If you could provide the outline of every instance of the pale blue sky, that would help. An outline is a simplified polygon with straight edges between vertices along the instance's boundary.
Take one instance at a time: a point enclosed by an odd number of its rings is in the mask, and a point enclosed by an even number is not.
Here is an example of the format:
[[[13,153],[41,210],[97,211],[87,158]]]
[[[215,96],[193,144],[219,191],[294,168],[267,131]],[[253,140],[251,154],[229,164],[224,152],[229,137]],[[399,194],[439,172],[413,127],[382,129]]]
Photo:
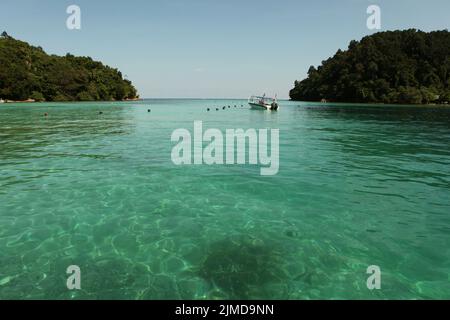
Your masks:
[[[294,80],[304,78],[310,65],[316,65],[336,52],[338,48],[345,49],[350,41],[374,32],[366,28],[366,9],[371,4],[380,5],[382,12],[382,30],[417,28],[425,31],[450,29],[450,0],[380,0],[376,1],[360,0],[203,0],[129,0],[125,1],[89,0],[0,0],[0,28],[16,38],[41,46],[49,53],[62,55],[68,52],[77,55],[90,56],[120,70],[134,83],[142,97],[172,97],[245,98],[252,94],[267,93],[287,97]],[[82,12],[82,29],[78,31],[66,29],[66,8],[72,4],[80,5]]]

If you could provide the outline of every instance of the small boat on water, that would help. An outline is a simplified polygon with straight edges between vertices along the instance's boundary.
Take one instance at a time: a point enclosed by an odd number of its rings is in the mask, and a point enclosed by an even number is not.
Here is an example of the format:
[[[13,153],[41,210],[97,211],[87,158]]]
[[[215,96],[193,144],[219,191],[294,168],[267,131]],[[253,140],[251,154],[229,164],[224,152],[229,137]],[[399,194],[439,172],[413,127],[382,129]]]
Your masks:
[[[275,98],[267,97],[264,95],[262,96],[251,96],[248,101],[249,105],[253,108],[257,109],[270,110],[277,110],[280,108],[279,107],[276,96]]]
[[[4,100],[0,98],[0,103],[5,103],[5,101]]]

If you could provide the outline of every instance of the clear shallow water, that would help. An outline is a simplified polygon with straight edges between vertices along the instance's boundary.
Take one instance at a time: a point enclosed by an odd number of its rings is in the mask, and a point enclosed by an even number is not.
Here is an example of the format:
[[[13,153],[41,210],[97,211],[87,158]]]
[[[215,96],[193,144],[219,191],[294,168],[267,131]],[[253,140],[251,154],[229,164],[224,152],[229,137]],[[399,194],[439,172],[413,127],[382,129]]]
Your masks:
[[[403,298],[441,299],[450,297],[450,108],[331,105],[283,102],[280,112],[272,113],[248,109],[244,101],[196,100],[152,100],[135,103],[109,103],[0,105],[0,299],[61,299],[370,299]],[[193,129],[193,120],[203,120],[204,128],[280,128],[280,173],[273,177],[260,177],[259,166],[174,166],[171,161],[171,132],[177,128]],[[66,267],[74,264],[80,266],[82,291],[73,292],[66,289]],[[366,286],[368,265],[379,265],[382,271],[382,291],[369,291]],[[245,106],[215,112],[215,106],[243,104]],[[146,112],[150,103],[152,112]]]

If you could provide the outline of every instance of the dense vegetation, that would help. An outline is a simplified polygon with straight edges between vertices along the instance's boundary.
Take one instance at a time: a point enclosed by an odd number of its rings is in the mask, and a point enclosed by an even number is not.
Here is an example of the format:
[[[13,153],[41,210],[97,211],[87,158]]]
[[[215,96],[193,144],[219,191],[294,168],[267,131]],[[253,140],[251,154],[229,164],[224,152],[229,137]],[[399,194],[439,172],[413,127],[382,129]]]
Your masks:
[[[104,65],[100,62],[93,61],[90,57],[76,57],[70,54],[63,57],[46,54],[41,47],[34,47],[24,42],[12,38],[4,32],[0,38],[0,98],[11,100],[20,100],[33,99],[37,101],[75,101],[114,100],[132,99],[137,97],[137,92],[131,82],[123,78],[121,73],[117,70]]]
[[[412,104],[431,103],[448,103],[450,99],[450,31],[438,31],[427,33],[411,29],[412,30],[383,32],[365,37],[359,42],[353,40],[346,51],[339,50],[333,57],[323,62],[317,69],[311,65],[307,79],[295,83],[295,87],[290,92],[291,100],[319,101],[324,99],[334,102],[398,103]]]

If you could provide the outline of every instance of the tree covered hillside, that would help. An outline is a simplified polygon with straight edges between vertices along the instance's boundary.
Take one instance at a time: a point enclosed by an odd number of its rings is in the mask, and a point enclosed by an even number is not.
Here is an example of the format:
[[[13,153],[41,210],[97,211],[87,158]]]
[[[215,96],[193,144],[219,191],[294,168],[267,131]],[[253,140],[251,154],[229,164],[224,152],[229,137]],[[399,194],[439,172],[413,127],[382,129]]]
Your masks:
[[[292,100],[319,101],[323,99],[335,102],[395,103],[413,104],[432,103],[448,103],[450,99],[450,31],[438,31],[427,33],[411,29],[412,30],[381,32],[364,38],[360,41],[352,41],[346,51],[339,50],[334,56],[323,62],[318,68],[310,67],[307,79],[295,82],[295,87],[289,92]]]
[[[34,47],[25,42],[14,39],[4,32],[0,38],[0,98],[11,100],[25,100],[30,98],[39,101],[81,101],[133,99],[137,97],[137,92],[130,81],[123,79],[122,74],[118,70],[104,65],[100,62],[94,61],[89,57],[78,57],[68,54],[63,57],[46,54],[41,47]]]

